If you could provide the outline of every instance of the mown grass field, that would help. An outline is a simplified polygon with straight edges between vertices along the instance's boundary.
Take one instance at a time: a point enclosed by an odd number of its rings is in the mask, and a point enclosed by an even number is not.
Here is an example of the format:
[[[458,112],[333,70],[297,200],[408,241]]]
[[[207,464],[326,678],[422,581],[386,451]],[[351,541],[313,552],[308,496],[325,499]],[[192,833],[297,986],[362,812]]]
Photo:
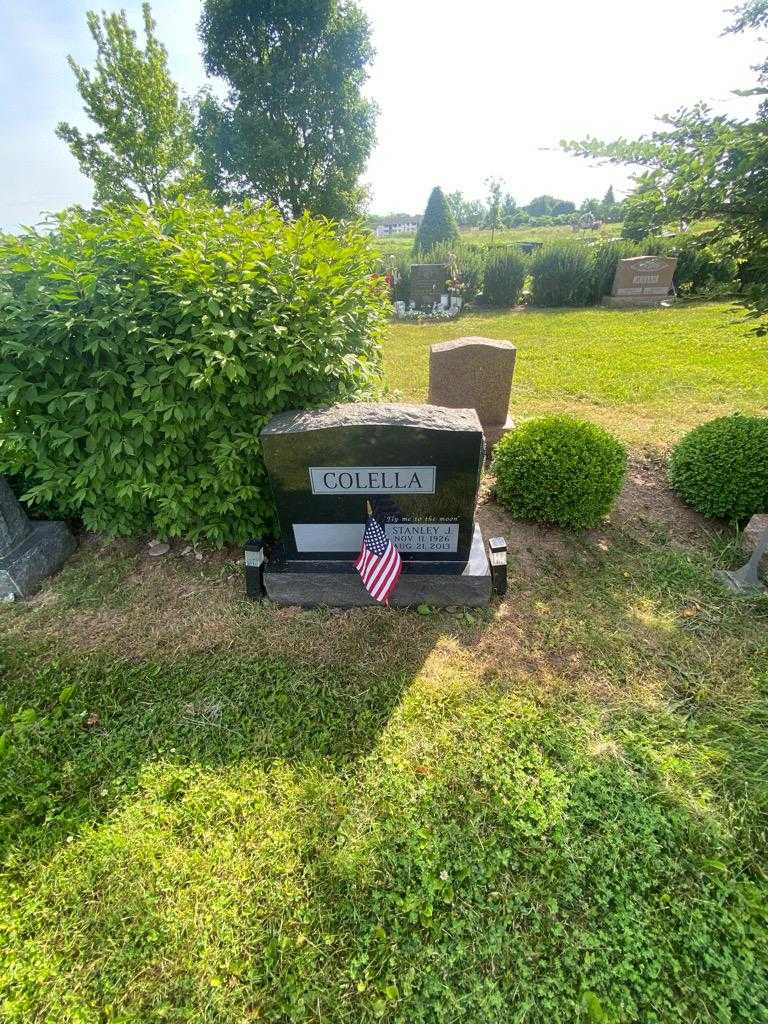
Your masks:
[[[724,305],[649,314],[561,313],[468,318],[449,330],[512,338],[520,347],[513,409],[518,416],[565,406],[610,424],[634,445],[632,469],[620,505],[604,528],[577,535],[501,521],[497,509],[482,507],[511,538],[510,589],[506,599],[481,612],[305,611],[246,602],[235,550],[197,558],[180,544],[162,560],[146,558],[146,542],[86,538],[78,555],[34,600],[0,608],[0,1020],[20,1024],[340,1022],[571,1024],[577,1022],[713,1024],[768,1022],[768,598],[736,599],[718,589],[710,570],[742,559],[737,534],[696,517],[668,494],[656,453],[691,421],[735,406],[766,409],[765,343],[750,338]],[[448,330],[396,326],[386,342],[389,384],[411,400],[424,398],[428,344]]]
[[[570,225],[533,226],[523,226],[512,228],[503,228],[493,233],[493,244],[509,244],[526,241],[537,241],[546,242],[575,239],[590,241],[612,239],[621,237],[622,223],[603,223],[598,230],[580,230],[575,233]],[[375,238],[375,244],[383,253],[396,252],[408,252],[412,250],[416,234]],[[489,228],[460,228],[460,238],[463,243],[486,245],[491,244],[492,234]],[[687,225],[686,234],[695,235],[712,230],[717,222],[710,220],[704,220]],[[667,225],[664,231],[678,233],[681,227],[679,223]]]
[[[493,232],[493,244],[508,244],[525,241],[538,241],[545,242],[557,240],[578,238],[590,240],[616,238],[620,237],[622,225],[614,223],[605,223],[598,230],[574,232],[570,225],[540,226],[524,226],[513,228],[504,228]],[[375,239],[376,246],[384,253],[399,251],[408,253],[413,247],[415,235],[403,235],[387,236]],[[490,244],[492,236],[490,229],[475,229],[463,228],[460,232],[462,242],[485,245]]]
[[[450,324],[391,324],[384,346],[386,382],[391,394],[408,401],[426,401],[429,373],[429,346],[438,341],[472,335],[511,340],[518,350],[511,405],[512,415],[517,418],[564,410],[601,423],[634,447],[665,450],[685,431],[703,420],[732,411],[763,413],[768,406],[768,345],[753,336],[740,308],[724,302],[683,304],[673,308],[642,311],[595,309],[471,313]]]

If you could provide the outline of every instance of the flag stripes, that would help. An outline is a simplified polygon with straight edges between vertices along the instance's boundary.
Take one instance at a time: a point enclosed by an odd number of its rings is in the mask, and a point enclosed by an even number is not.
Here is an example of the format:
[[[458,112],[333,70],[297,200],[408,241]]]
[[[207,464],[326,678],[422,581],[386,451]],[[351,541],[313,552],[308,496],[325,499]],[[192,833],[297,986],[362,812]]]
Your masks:
[[[361,577],[364,586],[374,599],[386,605],[390,595],[396,584],[402,569],[402,559],[396,547],[386,538],[380,524],[370,514],[366,523],[360,554],[354,565]]]

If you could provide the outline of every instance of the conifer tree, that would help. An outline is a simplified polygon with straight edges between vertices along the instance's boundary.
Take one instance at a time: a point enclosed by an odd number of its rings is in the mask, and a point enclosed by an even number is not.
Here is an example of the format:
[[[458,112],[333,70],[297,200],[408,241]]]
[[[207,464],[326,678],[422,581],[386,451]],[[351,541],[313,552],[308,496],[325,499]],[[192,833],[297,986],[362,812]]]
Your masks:
[[[457,241],[459,236],[457,224],[442,189],[438,186],[432,190],[421,222],[418,229],[413,250],[415,255],[426,254],[435,246],[441,243]]]

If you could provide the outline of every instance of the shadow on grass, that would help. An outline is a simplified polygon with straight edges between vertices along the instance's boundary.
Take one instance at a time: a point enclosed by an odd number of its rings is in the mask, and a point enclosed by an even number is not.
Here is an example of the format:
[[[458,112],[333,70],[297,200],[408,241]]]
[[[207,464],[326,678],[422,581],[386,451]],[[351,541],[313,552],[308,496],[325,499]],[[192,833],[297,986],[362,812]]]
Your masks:
[[[738,604],[711,584],[706,556],[624,542],[609,534],[609,551],[544,562],[538,577],[512,578],[509,599],[471,624],[456,616],[371,611],[347,617],[259,608],[236,620],[225,646],[204,653],[120,659],[108,651],[56,655],[5,639],[1,662],[9,721],[21,710],[0,772],[6,868],[17,893],[9,936],[15,1020],[84,1019],[103,1010],[127,1021],[377,1021],[521,1020],[565,1024],[583,1017],[582,992],[593,992],[608,1020],[705,1021],[715,1008],[733,1021],[759,1021],[766,976],[759,954],[760,900],[762,702],[752,664],[764,648],[762,603]],[[345,639],[314,660],[311,646],[324,633],[346,631]],[[279,629],[282,658],[268,645],[270,628]]]
[[[9,845],[39,855],[90,822],[103,818],[134,787],[145,766],[160,761],[212,769],[245,759],[253,766],[308,761],[342,765],[366,755],[376,744],[391,715],[436,642],[434,629],[407,629],[407,623],[421,617],[406,616],[398,665],[391,671],[370,672],[370,668],[347,665],[313,665],[259,654],[260,640],[255,636],[249,652],[200,654],[173,659],[126,661],[107,654],[40,656],[44,653],[0,639],[0,677],[5,679],[0,733],[5,736],[0,779],[0,859]],[[370,613],[368,644],[378,644],[386,612]],[[304,632],[299,627],[295,639],[298,644]]]

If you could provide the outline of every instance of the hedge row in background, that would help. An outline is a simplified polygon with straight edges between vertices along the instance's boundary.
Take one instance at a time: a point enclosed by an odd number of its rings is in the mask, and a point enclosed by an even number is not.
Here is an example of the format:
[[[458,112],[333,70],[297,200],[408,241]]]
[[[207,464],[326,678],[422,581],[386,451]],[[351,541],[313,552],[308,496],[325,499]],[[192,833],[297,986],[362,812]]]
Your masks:
[[[516,245],[508,244],[493,246],[459,242],[439,244],[417,258],[401,251],[387,256],[386,265],[396,267],[400,280],[395,289],[395,299],[410,299],[410,267],[415,262],[448,262],[454,258],[462,281],[464,301],[472,302],[480,298],[485,305],[508,308],[527,298],[532,305],[543,307],[596,305],[610,292],[617,264],[620,259],[638,255],[674,255],[678,261],[674,285],[682,296],[734,294],[740,287],[740,267],[724,243],[712,243],[707,236],[686,236],[682,238],[650,238],[638,243],[621,239],[591,243],[578,239],[566,239],[549,243],[525,258]]]
[[[81,516],[87,528],[125,535],[150,530],[164,537],[204,538],[215,543],[238,542],[273,527],[273,509],[258,436],[269,416],[284,409],[311,407],[370,395],[380,380],[378,338],[388,303],[373,272],[377,260],[365,231],[306,216],[288,225],[271,206],[228,211],[213,207],[180,204],[160,212],[143,209],[62,215],[52,233],[0,238],[0,470],[24,481],[28,499],[66,516]]]

